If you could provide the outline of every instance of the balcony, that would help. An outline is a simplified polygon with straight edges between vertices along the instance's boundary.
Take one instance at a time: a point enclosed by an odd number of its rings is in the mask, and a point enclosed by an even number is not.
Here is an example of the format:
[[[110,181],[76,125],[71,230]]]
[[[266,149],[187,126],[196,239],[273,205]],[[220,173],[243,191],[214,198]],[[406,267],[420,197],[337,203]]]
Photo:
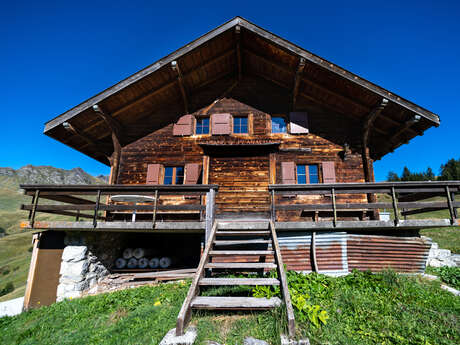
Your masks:
[[[21,209],[29,212],[28,221],[22,223],[23,228],[38,230],[79,231],[184,232],[209,233],[216,216],[215,196],[218,191],[218,185],[20,185],[26,195],[33,197],[31,203],[21,205]],[[271,219],[275,222],[277,230],[287,231],[292,230],[335,231],[341,230],[360,231],[368,231],[386,229],[418,229],[425,228],[459,226],[457,212],[460,202],[454,200],[460,189],[460,181],[426,182],[417,182],[312,184],[308,185],[270,185],[267,190],[271,197],[270,207]],[[35,216],[39,213],[48,213],[65,216],[66,220],[46,221],[38,221]],[[388,219],[383,219],[382,215],[387,210],[389,215]],[[435,218],[432,212],[438,213]]]

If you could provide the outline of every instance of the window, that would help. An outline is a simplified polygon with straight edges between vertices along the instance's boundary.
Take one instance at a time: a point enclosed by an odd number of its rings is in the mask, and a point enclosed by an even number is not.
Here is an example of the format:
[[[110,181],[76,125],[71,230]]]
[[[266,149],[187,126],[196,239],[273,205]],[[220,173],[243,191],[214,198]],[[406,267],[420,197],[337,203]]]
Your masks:
[[[281,117],[272,117],[271,120],[271,132],[274,133],[286,133],[287,131],[287,127],[285,118]]]
[[[319,183],[318,166],[316,165],[297,165],[297,184],[305,184],[309,183],[311,184],[315,184]]]
[[[248,118],[246,117],[234,117],[233,120],[233,133],[238,134],[247,134],[248,132]]]
[[[209,134],[209,117],[202,117],[196,119],[196,134]]]
[[[184,178],[184,167],[182,166],[178,166],[174,167],[165,167],[164,180],[164,184],[168,185],[172,185],[183,184]]]

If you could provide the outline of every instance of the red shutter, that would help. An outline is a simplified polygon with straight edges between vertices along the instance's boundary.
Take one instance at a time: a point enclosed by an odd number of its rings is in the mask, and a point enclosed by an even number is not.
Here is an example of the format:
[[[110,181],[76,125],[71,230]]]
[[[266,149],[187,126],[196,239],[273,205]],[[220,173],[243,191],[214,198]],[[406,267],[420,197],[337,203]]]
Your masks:
[[[231,133],[231,118],[232,118],[231,114],[227,113],[223,113],[219,114],[212,114],[211,117],[211,124],[212,134],[215,135],[227,135]]]
[[[336,179],[334,162],[330,161],[331,162],[322,162],[322,169],[323,179],[323,183],[336,183]]]
[[[149,164],[147,169],[147,173],[146,184],[159,184],[160,172],[161,164]]]
[[[175,136],[179,136],[192,135],[193,133],[193,115],[188,114],[183,116],[174,124],[173,129],[173,135]]]
[[[194,163],[190,164],[186,164],[185,167],[185,177],[184,184],[197,184],[200,175],[201,169],[201,165],[199,164]]]
[[[305,134],[309,133],[308,118],[308,114],[305,112],[291,112],[290,115],[290,133],[295,134]]]
[[[295,163],[293,162],[281,162],[282,178],[282,183],[285,184],[296,184],[295,167]]]

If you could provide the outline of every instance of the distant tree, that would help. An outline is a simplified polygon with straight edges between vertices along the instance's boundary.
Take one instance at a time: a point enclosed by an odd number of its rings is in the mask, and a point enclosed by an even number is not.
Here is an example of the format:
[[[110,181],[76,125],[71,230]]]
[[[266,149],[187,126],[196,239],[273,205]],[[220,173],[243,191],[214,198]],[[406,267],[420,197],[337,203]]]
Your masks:
[[[390,171],[387,176],[387,181],[391,182],[395,182],[400,181],[400,179],[397,173],[396,173],[392,171]]]
[[[428,180],[432,181],[436,180],[436,177],[433,172],[431,168],[432,167],[428,167],[426,172],[425,174],[426,180]]]
[[[445,165],[441,165],[440,178],[438,179],[443,180],[460,180],[460,159],[456,160],[452,158]]]
[[[408,166],[404,166],[402,174],[400,180],[403,181],[411,181],[412,175],[412,174],[408,168],[406,167]]]

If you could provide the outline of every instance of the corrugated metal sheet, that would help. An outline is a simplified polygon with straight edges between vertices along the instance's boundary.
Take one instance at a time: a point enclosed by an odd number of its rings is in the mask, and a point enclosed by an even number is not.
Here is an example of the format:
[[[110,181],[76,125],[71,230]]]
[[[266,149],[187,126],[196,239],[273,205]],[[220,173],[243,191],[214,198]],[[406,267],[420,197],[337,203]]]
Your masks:
[[[431,245],[431,241],[417,237],[411,237],[376,235],[363,235],[349,234],[345,232],[333,232],[329,233],[316,233],[316,255],[319,272],[325,274],[336,275],[345,274],[353,269],[379,271],[389,268],[403,272],[423,272]],[[288,270],[292,270],[308,272],[312,271],[311,256],[311,232],[279,232],[278,237],[283,260]],[[239,256],[237,257],[217,257],[212,261],[219,262],[258,262],[259,257],[249,256]],[[273,256],[268,256],[265,261],[273,263]],[[261,247],[258,249],[268,249]]]
[[[349,269],[357,268],[355,269],[377,271],[389,268],[399,271],[406,272],[423,272],[431,245],[431,241],[417,237],[382,236],[372,235],[348,235],[347,245]]]

